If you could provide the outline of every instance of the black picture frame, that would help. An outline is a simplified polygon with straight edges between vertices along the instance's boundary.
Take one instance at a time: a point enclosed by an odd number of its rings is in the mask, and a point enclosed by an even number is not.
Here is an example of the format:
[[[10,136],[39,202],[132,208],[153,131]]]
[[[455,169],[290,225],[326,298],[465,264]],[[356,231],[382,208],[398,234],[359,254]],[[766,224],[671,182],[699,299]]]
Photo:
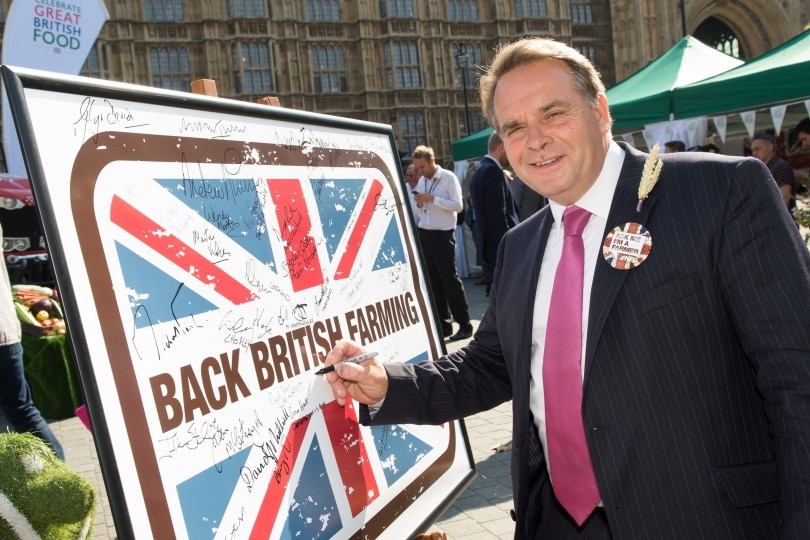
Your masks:
[[[215,538],[247,538],[252,530],[272,538],[287,538],[308,523],[292,514],[318,518],[334,538],[400,538],[421,532],[440,516],[476,474],[463,420],[444,426],[391,426],[380,429],[358,426],[355,407],[337,408],[326,383],[314,374],[335,337],[353,337],[379,350],[382,360],[416,362],[445,352],[435,316],[391,126],[277,107],[4,66],[1,72],[54,269],[119,538],[195,538],[201,526],[214,531]],[[323,486],[334,488],[329,496],[321,496]],[[319,499],[308,507],[304,495]],[[395,456],[398,468],[385,462]]]

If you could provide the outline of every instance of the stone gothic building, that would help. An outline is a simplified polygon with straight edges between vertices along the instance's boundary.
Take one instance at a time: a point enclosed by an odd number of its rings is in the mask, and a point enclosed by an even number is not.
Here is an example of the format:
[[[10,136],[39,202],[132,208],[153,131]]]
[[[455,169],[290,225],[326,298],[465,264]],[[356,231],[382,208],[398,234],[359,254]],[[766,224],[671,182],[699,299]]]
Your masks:
[[[528,36],[552,36],[575,46],[598,66],[608,87],[626,78],[669,49],[686,33],[744,59],[754,57],[798,35],[810,19],[810,0],[611,0],[105,0],[109,16],[80,75],[189,92],[192,80],[214,79],[219,97],[250,101],[273,95],[286,107],[393,125],[399,151],[407,155],[419,143],[433,146],[442,165],[450,166],[452,141],[488,126],[481,114],[476,84],[480,67],[488,64],[498,43]],[[12,0],[0,0],[2,28]],[[58,9],[71,0],[35,0]]]

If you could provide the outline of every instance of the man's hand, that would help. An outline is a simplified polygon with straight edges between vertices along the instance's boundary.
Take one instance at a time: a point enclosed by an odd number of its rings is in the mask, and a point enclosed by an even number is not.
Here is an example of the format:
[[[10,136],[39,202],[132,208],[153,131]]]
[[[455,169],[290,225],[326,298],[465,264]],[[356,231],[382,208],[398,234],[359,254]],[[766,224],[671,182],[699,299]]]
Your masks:
[[[341,406],[345,405],[347,396],[367,405],[372,405],[382,400],[386,396],[388,385],[387,374],[380,361],[375,357],[359,364],[345,363],[336,366],[335,371],[329,373],[325,376],[332,389],[336,401]],[[351,340],[339,340],[328,354],[325,360],[325,365],[335,364],[346,358],[355,357],[368,351]]]
[[[421,192],[423,193],[418,193],[413,196],[417,204],[421,206],[423,203],[427,203],[435,201],[435,197],[432,193]]]

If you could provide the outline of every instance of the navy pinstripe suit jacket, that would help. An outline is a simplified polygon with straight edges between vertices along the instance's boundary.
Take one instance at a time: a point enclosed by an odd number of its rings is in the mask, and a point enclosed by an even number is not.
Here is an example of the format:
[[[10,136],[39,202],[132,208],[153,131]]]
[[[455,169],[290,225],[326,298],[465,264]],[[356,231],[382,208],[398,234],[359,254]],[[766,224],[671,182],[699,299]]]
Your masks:
[[[643,224],[652,234],[652,251],[645,262],[632,270],[616,270],[599,257],[591,296],[582,412],[595,473],[614,539],[810,539],[810,255],[783,204],[766,166],[757,160],[698,153],[664,154],[661,177],[640,214],[636,210],[638,185],[646,155],[619,142],[627,153],[604,234],[629,221]],[[438,423],[472,414],[513,399],[512,477],[517,521],[515,537],[557,540],[565,535],[556,528],[563,514],[554,500],[528,410],[532,314],[539,269],[552,218],[547,208],[507,233],[501,244],[490,303],[473,341],[457,353],[417,366],[389,364],[389,393],[372,423]]]

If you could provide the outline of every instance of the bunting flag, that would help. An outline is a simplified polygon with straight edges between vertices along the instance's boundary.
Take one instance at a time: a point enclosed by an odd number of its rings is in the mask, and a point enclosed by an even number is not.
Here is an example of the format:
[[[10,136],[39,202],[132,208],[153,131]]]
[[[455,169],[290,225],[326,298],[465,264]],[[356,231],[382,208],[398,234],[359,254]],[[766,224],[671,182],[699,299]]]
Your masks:
[[[786,110],[787,105],[778,105],[770,107],[771,116],[773,123],[775,133],[780,133],[785,116]]]

